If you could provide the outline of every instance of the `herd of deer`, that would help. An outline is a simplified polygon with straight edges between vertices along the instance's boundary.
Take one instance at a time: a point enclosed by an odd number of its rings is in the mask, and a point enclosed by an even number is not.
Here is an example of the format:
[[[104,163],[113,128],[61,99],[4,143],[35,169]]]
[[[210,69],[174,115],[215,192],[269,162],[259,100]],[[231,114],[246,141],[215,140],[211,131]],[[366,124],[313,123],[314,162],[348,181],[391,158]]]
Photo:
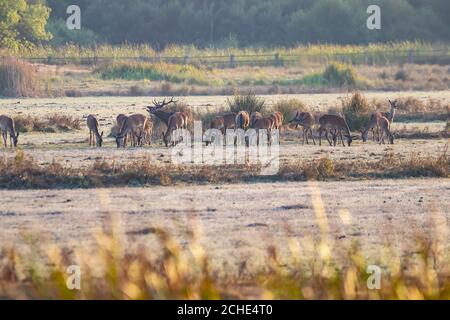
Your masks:
[[[320,146],[323,133],[331,146],[336,146],[339,137],[344,147],[344,136],[347,141],[347,145],[350,146],[354,138],[351,134],[347,121],[341,115],[327,114],[315,117],[311,112],[297,112],[294,118],[288,123],[294,123],[296,127],[303,126],[303,142],[309,144],[308,135],[312,138],[314,145],[316,144],[313,133],[313,129],[318,123],[319,142]],[[229,129],[235,130],[253,128],[258,132],[265,129],[270,143],[272,130],[281,130],[284,121],[282,112],[277,112],[263,117],[259,112],[249,113],[243,110],[238,113],[230,113],[215,117],[210,123],[209,128],[219,130],[223,133]],[[140,114],[134,114],[130,116],[119,114],[116,119],[119,130],[115,136],[117,147],[126,147],[128,140],[132,146],[141,146],[145,143],[151,144],[151,139],[153,128],[153,122],[147,117]],[[147,111],[164,122],[168,129],[162,134],[166,148],[170,143],[175,144],[176,141],[172,141],[172,133],[178,129],[187,129],[189,124],[192,120],[189,113],[182,111],[169,112],[161,110],[166,106],[176,102],[173,98],[168,101],[164,100],[160,102],[154,101],[152,107],[147,107]],[[374,142],[384,143],[384,139],[388,138],[391,145],[394,141],[394,136],[389,129],[394,119],[398,101],[390,101],[390,112],[374,112],[362,134],[362,139],[365,143],[371,130]],[[19,134],[15,129],[14,122],[9,116],[0,115],[0,128],[5,148],[7,147],[7,135],[10,135],[10,147],[17,146]],[[103,138],[103,132],[99,133],[99,124],[94,115],[88,115],[87,120],[87,126],[90,132],[89,145],[102,146]],[[328,138],[330,133],[332,139]]]

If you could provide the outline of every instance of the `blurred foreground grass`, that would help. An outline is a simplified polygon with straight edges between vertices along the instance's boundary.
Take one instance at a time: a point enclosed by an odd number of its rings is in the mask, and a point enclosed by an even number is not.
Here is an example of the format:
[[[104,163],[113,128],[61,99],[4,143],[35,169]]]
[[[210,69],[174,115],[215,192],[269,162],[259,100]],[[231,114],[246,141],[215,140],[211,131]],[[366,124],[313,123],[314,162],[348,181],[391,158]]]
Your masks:
[[[315,240],[305,237],[287,237],[284,247],[268,245],[264,262],[250,268],[244,260],[235,266],[216,267],[201,243],[201,230],[196,222],[191,219],[186,227],[186,241],[178,242],[163,228],[153,227],[147,230],[159,240],[155,247],[126,245],[120,221],[109,215],[103,229],[94,234],[96,244],[93,250],[62,248],[55,244],[46,245],[30,240],[29,249],[19,252],[13,245],[3,247],[0,254],[0,298],[11,299],[234,299],[450,299],[450,259],[448,251],[448,229],[444,214],[437,212],[432,213],[433,234],[417,234],[414,241],[406,243],[411,253],[407,255],[395,253],[393,246],[387,245],[375,261],[382,271],[380,289],[369,289],[368,283],[372,284],[369,259],[365,257],[360,245],[354,242],[344,246],[330,238],[327,217],[318,187],[315,182],[309,182],[316,219],[321,234]],[[77,265],[81,271],[81,290],[69,290],[66,283],[70,281],[67,267]],[[279,253],[288,248],[288,258],[281,258]],[[344,224],[352,220],[349,212],[345,212]],[[316,253],[310,258],[305,253],[307,248]],[[338,251],[343,252],[341,257],[337,257]]]

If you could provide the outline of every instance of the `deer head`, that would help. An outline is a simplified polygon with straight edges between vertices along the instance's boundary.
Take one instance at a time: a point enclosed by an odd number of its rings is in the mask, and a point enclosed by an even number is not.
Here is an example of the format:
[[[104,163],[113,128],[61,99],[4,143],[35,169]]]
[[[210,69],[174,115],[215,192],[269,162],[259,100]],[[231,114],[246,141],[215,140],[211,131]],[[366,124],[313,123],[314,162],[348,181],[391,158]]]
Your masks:
[[[398,108],[397,102],[399,101],[397,99],[393,101],[392,102],[389,98],[388,100],[389,102],[391,107],[395,109],[396,108]]]

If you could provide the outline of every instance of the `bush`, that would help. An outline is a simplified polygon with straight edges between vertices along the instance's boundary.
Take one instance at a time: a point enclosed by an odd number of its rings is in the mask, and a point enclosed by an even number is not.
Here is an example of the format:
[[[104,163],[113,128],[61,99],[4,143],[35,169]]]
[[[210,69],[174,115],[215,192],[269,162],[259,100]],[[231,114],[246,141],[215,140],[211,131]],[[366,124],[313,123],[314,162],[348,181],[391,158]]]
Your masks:
[[[397,71],[395,75],[394,74],[394,79],[398,81],[406,81],[408,79],[408,75],[406,71],[402,69],[402,70]]]
[[[237,113],[241,111],[246,111],[250,114],[254,112],[264,112],[266,108],[265,100],[251,93],[247,93],[249,94],[243,95],[238,94],[234,95],[233,99],[227,99],[227,103],[231,112]]]
[[[297,111],[301,112],[306,111],[307,111],[307,109],[305,105],[302,101],[298,99],[293,98],[291,99],[285,99],[277,101],[273,106],[273,110],[274,112],[278,111],[282,113],[284,117],[284,122],[292,120],[295,116]]]
[[[81,129],[81,125],[79,119],[69,116],[61,114],[52,114],[43,119],[35,117],[29,116],[22,116],[14,117],[15,126],[17,131],[22,132],[55,132],[62,131],[77,130]]]
[[[342,110],[345,118],[349,126],[350,130],[355,131],[359,131],[363,130],[371,114],[372,110],[368,102],[360,92],[355,92],[350,99],[346,99],[342,101]]]
[[[357,84],[358,78],[356,71],[352,67],[348,65],[337,63],[333,63],[328,65],[324,72],[323,76],[329,85],[340,86],[340,87],[345,86],[354,86]]]
[[[0,96],[17,97],[36,96],[39,91],[39,84],[37,72],[31,64],[15,58],[5,58],[0,61]]]

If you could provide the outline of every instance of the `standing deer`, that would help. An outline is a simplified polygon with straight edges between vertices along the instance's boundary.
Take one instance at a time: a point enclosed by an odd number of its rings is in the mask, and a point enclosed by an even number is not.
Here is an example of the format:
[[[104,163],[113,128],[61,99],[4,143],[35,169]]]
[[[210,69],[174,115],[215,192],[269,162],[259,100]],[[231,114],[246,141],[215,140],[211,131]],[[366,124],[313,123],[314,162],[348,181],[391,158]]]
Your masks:
[[[377,114],[386,118],[389,122],[389,124],[392,124],[394,120],[396,112],[396,110],[398,107],[397,100],[392,101],[388,99],[390,106],[390,111],[386,112],[382,112],[378,111],[373,113],[371,117],[372,117],[376,114]],[[376,127],[371,128],[373,139],[374,142],[375,140],[375,132],[378,139],[379,141],[380,137],[380,127],[376,126]]]
[[[235,119],[235,129],[242,129],[245,131],[249,127],[250,123],[250,117],[247,111],[240,111],[237,115]]]
[[[175,145],[176,141],[173,141],[173,137],[172,136],[174,131],[178,129],[184,129],[185,123],[184,125],[185,119],[185,118],[181,112],[176,112],[169,118],[168,123],[168,128],[166,132],[163,137],[164,142],[167,148],[169,144],[169,142],[172,142],[172,145]]]
[[[142,142],[145,135],[145,127],[147,126],[148,118],[141,114],[133,114],[126,119],[123,123],[118,134],[116,136],[116,140],[117,148],[125,147],[125,137],[130,133],[134,135],[137,141],[133,141],[133,146],[141,145],[141,141]]]
[[[313,141],[314,145],[316,145],[312,129],[315,124],[315,119],[313,115],[309,112],[299,112],[297,111],[296,115],[293,120],[290,121],[290,123],[296,123],[296,129],[297,129],[299,125],[303,127],[303,139],[302,144],[306,143],[305,142],[305,136],[306,138],[306,142],[309,146],[308,136],[308,132],[309,133]]]
[[[164,107],[173,103],[177,103],[176,102],[173,97],[168,101],[167,103],[165,99],[161,102],[159,102],[155,100],[153,102],[154,107],[147,107],[147,110],[149,113],[154,115],[161,120],[168,126],[169,120],[169,118],[176,112],[167,112],[160,110]]]
[[[152,143],[153,125],[153,122],[149,119],[148,118],[146,124],[145,122],[144,131],[144,142],[148,143],[148,145],[151,145]]]
[[[1,114],[0,119],[0,128],[2,135],[4,146],[6,149],[7,147],[7,136],[9,132],[10,138],[10,147],[11,149],[14,144],[14,147],[16,147],[18,142],[19,133],[18,131],[16,135],[15,125],[13,119],[7,116]]]
[[[342,116],[334,115],[327,114],[320,117],[319,120],[319,145],[321,145],[322,132],[325,131],[325,136],[331,146],[333,145],[331,141],[329,140],[328,135],[328,130],[333,135],[334,146],[336,146],[336,141],[338,136],[340,136],[343,146],[345,146],[342,135],[342,131],[344,131],[344,135],[347,139],[348,146],[350,146],[353,140],[353,138],[349,129],[348,125],[346,121]]]
[[[373,114],[372,115],[368,124],[362,134],[362,138],[363,142],[367,142],[368,134],[369,130],[374,130],[372,129],[377,128],[377,130],[381,130],[381,135],[379,138],[379,144],[384,143],[384,137],[387,136],[390,144],[394,144],[394,136],[390,131],[390,123],[388,119],[381,114],[381,113],[378,112]]]
[[[89,140],[89,146],[94,146],[100,147],[102,146],[103,138],[103,132],[99,133],[98,126],[99,126],[98,121],[94,115],[88,115],[87,120],[87,126],[89,130],[90,135]],[[94,136],[95,138],[95,143],[94,140]]]

